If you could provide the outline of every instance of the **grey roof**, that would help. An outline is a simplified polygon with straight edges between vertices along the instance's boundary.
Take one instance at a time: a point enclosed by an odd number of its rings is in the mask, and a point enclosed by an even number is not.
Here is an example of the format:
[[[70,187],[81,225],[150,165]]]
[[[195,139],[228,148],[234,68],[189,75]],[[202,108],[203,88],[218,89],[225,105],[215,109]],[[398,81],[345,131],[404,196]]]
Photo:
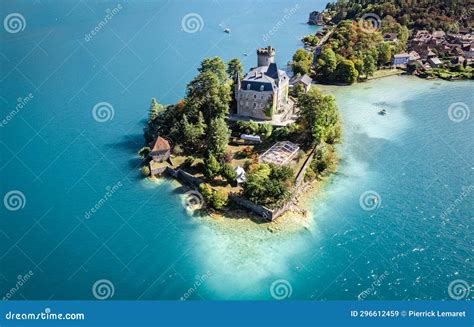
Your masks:
[[[306,73],[305,75],[296,77],[294,77],[290,80],[290,84],[294,85],[301,82],[302,83],[306,85],[311,85],[312,81],[311,77],[309,77]]]
[[[394,57],[397,58],[403,58],[411,56],[407,53],[401,53],[399,54],[395,54]]]
[[[274,63],[272,63],[268,66],[261,66],[250,70],[245,76],[241,83],[241,89],[245,90],[262,91],[275,91],[279,82],[289,78],[284,71],[278,69],[277,65]]]

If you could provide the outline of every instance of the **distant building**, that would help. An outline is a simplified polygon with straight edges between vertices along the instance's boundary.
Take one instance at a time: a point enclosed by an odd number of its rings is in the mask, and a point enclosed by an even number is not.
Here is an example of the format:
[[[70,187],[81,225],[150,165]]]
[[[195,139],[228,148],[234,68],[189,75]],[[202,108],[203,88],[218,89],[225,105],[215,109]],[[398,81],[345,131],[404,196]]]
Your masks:
[[[436,39],[443,39],[445,37],[446,33],[444,31],[440,30],[439,31],[435,31],[432,33],[432,37]]]
[[[306,74],[302,76],[297,76],[293,77],[290,81],[290,87],[293,87],[299,84],[303,85],[305,92],[307,92],[309,91],[311,87],[312,81],[311,77],[310,77]]]
[[[396,42],[398,39],[398,34],[396,33],[387,33],[383,34],[384,41],[389,42]]]
[[[466,45],[463,49],[464,53],[464,57],[469,59],[473,59],[474,57],[474,44],[468,44],[470,45]]]
[[[421,59],[420,55],[415,51],[411,51],[409,54],[409,60],[410,62],[415,61],[417,61]]]
[[[438,57],[428,58],[428,63],[429,63],[431,67],[436,68],[440,67],[442,64],[442,62]]]
[[[270,46],[266,48],[257,49],[258,67],[251,69],[245,76],[242,81],[237,80],[236,87],[237,117],[230,117],[233,119],[253,119],[263,121],[267,121],[273,125],[284,125],[292,120],[294,103],[288,96],[289,82],[289,78],[285,71],[279,69],[274,60],[275,53],[275,49]]]
[[[410,55],[407,53],[400,53],[402,54],[397,54],[393,56],[392,63],[393,66],[402,66],[407,64],[410,58]]]
[[[155,162],[162,162],[168,160],[170,156],[170,150],[171,148],[169,142],[165,139],[159,136],[155,142],[155,143],[152,150],[151,149],[150,155]]]
[[[324,25],[324,22],[322,13],[317,11],[312,11],[309,16],[308,23],[310,25]]]

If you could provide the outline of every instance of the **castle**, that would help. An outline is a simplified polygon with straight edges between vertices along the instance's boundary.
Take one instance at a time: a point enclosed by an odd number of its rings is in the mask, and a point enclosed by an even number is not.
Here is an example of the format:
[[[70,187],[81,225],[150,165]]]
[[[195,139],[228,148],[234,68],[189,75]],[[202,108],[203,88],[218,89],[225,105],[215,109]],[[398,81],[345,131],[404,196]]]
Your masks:
[[[258,67],[252,69],[245,75],[243,79],[237,78],[235,97],[237,105],[237,114],[233,119],[251,119],[257,121],[265,121],[273,125],[282,126],[294,121],[293,112],[294,104],[293,100],[288,97],[289,82],[289,78],[285,71],[278,69],[274,59],[275,55],[275,49],[270,46],[266,48],[261,48],[257,49],[257,63]]]

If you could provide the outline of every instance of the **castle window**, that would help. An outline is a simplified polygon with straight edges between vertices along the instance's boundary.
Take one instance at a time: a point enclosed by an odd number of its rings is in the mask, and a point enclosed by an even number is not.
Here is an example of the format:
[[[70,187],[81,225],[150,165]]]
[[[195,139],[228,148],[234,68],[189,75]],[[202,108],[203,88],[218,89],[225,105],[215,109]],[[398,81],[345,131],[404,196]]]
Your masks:
[[[256,99],[256,95],[254,95],[254,99]]]
[[[254,101],[253,106],[253,108],[256,108],[256,104],[257,105]]]

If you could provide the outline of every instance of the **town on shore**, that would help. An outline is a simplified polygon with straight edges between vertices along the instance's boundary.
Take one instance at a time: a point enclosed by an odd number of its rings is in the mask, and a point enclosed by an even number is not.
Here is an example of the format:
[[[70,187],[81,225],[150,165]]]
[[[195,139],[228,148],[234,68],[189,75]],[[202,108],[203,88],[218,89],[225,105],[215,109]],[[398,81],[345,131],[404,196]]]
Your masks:
[[[420,2],[413,5],[408,3],[382,0],[376,1],[362,0],[364,1],[336,1],[327,5],[325,10],[321,12],[315,11],[309,14],[309,24],[323,26],[315,34],[303,37],[304,48],[298,50],[293,57],[291,64],[294,73],[302,75],[306,74],[321,83],[338,84],[350,84],[368,79],[400,74],[410,74],[429,79],[437,77],[448,80],[472,79],[474,71],[474,37],[472,13],[472,7],[467,0],[461,0],[448,6],[446,1],[433,0],[428,3]]]

